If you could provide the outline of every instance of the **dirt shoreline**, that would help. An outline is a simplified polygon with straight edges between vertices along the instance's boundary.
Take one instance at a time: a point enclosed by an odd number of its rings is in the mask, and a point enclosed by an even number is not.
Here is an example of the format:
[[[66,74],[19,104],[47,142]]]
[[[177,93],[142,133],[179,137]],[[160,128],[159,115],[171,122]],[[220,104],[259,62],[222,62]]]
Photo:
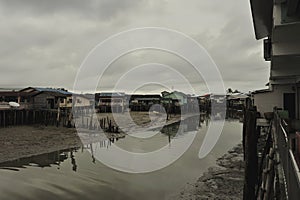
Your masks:
[[[178,195],[176,199],[185,200],[197,200],[208,199],[237,200],[243,198],[244,172],[243,152],[241,143],[230,150],[216,161],[217,167],[210,167],[195,183],[187,185],[185,189]]]
[[[77,135],[75,129],[62,128],[58,128],[49,126],[48,127],[42,126],[20,126],[16,127],[4,128],[0,129],[0,144],[2,148],[0,150],[0,163],[15,160],[21,158],[33,156],[56,151],[58,150],[79,147],[82,145],[80,139]]]

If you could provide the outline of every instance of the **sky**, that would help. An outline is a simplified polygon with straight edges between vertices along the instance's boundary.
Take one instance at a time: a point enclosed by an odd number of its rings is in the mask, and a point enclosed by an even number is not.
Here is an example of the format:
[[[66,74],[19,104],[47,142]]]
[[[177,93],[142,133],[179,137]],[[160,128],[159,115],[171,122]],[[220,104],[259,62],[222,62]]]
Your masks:
[[[78,71],[91,51],[100,43],[112,36],[121,32],[137,28],[150,27],[159,27],[180,32],[195,40],[204,48],[219,70],[225,87],[247,92],[252,90],[264,88],[269,78],[269,63],[263,60],[262,42],[255,39],[251,15],[250,4],[249,0],[227,0],[226,2],[214,0],[191,0],[187,1],[177,0],[82,0],[0,0],[0,70],[0,88],[20,88],[29,86],[50,87],[63,87],[72,91]],[[97,90],[108,91],[115,88],[117,82],[124,87],[116,88],[126,92],[126,87],[136,86],[136,91],[154,93],[163,90],[178,90],[189,93],[202,94],[207,92],[208,88],[203,77],[196,75],[189,62],[169,52],[148,49],[141,49],[126,54],[113,61],[98,82]],[[156,80],[164,80],[162,84],[140,84],[144,79],[151,83],[151,79]],[[128,76],[129,70],[141,65],[137,73]],[[88,92],[90,88],[86,88],[80,92]],[[175,69],[177,75],[173,73],[170,67]],[[202,66],[209,66],[203,61]],[[94,76],[100,76],[95,71]],[[131,41],[124,41],[125,44]],[[189,86],[184,81],[188,81]]]

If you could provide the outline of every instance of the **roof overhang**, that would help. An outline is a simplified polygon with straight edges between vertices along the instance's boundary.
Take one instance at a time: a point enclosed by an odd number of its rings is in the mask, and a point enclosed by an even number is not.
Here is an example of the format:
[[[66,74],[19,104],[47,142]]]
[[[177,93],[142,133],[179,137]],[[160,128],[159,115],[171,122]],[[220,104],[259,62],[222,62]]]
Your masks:
[[[261,90],[256,90],[250,93],[253,95],[258,94],[262,94],[272,92],[272,90],[268,89],[259,89]]]
[[[271,35],[270,34],[272,29],[273,4],[273,0],[250,0],[252,15],[255,33],[256,39],[261,39]]]

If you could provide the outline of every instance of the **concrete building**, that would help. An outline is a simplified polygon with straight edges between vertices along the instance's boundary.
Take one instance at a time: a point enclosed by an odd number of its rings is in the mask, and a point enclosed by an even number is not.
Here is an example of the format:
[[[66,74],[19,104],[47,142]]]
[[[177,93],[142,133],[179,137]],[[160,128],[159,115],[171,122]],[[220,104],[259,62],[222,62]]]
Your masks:
[[[273,112],[273,107],[282,108],[289,111],[289,117],[293,119],[297,118],[296,117],[296,112],[295,105],[296,107],[295,87],[291,84],[274,84],[267,89],[257,90],[252,92],[252,96],[253,102],[257,107],[258,113],[259,111],[262,117],[264,113],[271,112]]]
[[[266,112],[273,111],[273,117],[272,126],[270,130],[270,135],[272,135],[273,148],[275,153],[276,167],[267,168],[268,172],[273,170],[277,176],[266,186],[264,184],[258,185],[259,190],[258,199],[299,199],[300,193],[300,149],[300,138],[298,133],[300,132],[300,44],[300,0],[250,0],[256,39],[263,39],[264,51],[264,57],[266,61],[270,61],[270,68],[269,89],[257,91],[253,93],[254,103],[260,112]],[[274,107],[281,108],[285,111],[277,109],[273,110]]]
[[[264,57],[266,61],[270,61],[270,79],[269,88],[270,92],[266,91],[262,93],[259,92],[254,94],[254,103],[258,106],[260,104],[261,112],[269,111],[275,106],[289,111],[290,118],[299,119],[300,117],[300,36],[300,15],[299,0],[266,0],[262,1],[258,0],[251,0],[251,6],[254,26],[256,39],[263,39],[264,51]]]

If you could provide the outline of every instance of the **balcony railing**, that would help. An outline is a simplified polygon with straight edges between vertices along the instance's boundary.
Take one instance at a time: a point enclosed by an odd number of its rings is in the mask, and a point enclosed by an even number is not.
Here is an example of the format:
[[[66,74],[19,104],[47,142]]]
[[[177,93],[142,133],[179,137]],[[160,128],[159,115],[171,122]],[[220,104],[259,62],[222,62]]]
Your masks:
[[[275,117],[273,126],[275,133],[276,146],[278,147],[278,150],[280,158],[281,165],[284,171],[285,183],[286,186],[288,199],[298,199],[300,196],[300,174],[299,167],[296,161],[294,153],[291,148],[290,143],[288,127],[288,125],[280,116],[277,110],[275,113]]]

